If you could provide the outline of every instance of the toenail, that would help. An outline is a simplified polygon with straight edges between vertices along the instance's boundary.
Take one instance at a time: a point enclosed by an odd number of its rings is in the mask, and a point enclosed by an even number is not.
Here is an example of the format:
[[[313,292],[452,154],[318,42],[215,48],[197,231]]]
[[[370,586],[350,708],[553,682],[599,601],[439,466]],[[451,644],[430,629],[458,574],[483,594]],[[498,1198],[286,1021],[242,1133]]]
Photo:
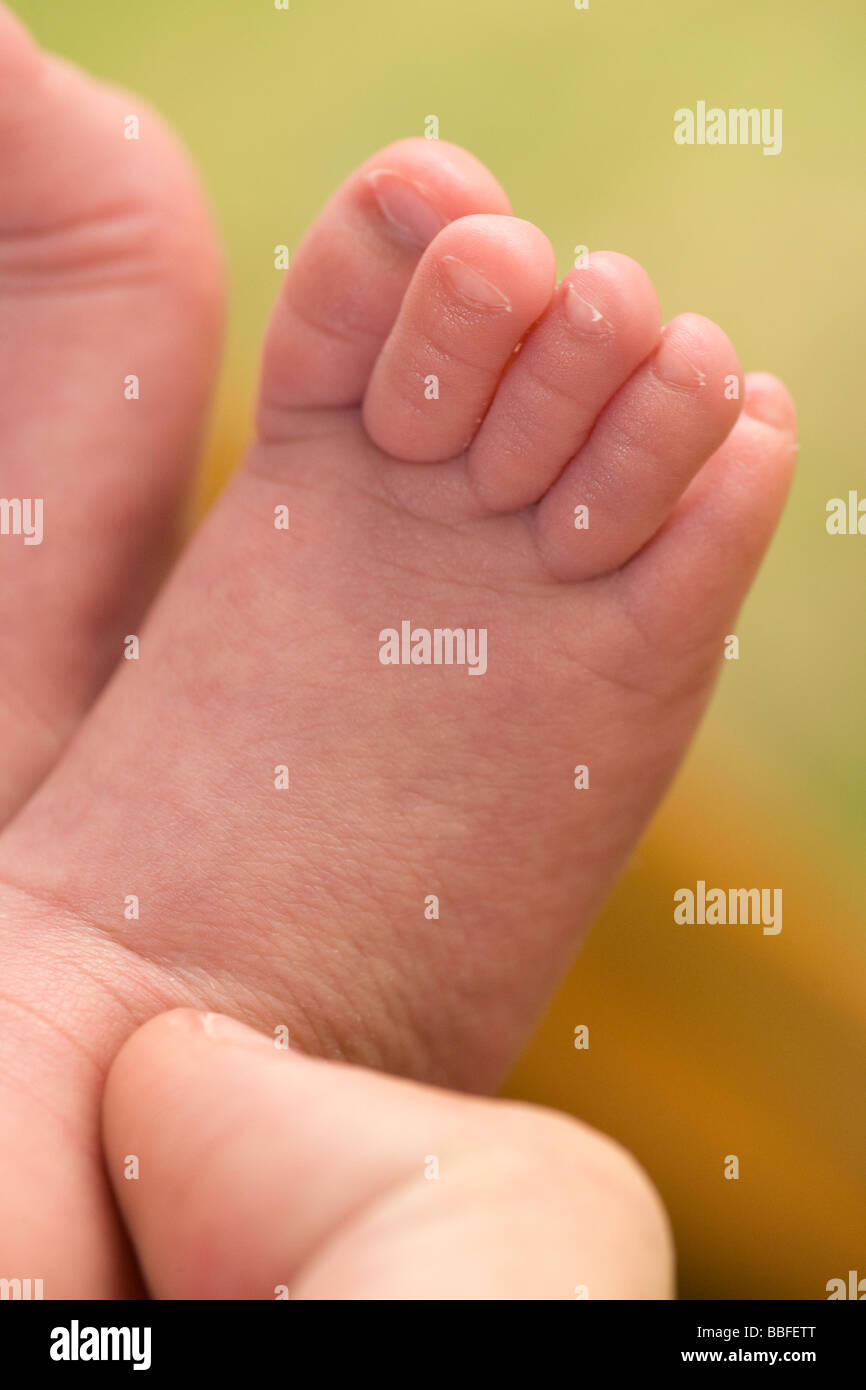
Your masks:
[[[441,214],[427,198],[418,185],[389,170],[378,170],[370,176],[369,182],[380,209],[389,224],[414,243],[423,246],[428,245],[447,223],[448,219]]]
[[[478,271],[455,256],[449,255],[442,258],[441,267],[457,294],[474,305],[503,310],[510,312],[512,307],[509,298]]]
[[[566,314],[573,327],[579,331],[600,334],[613,332],[612,326],[597,308],[577,292],[572,282],[567,283],[564,305]]]
[[[707,381],[706,373],[694,364],[679,347],[675,345],[666,331],[662,335],[661,343],[656,355],[654,364],[656,372],[663,381],[676,387],[691,389],[704,386]]]

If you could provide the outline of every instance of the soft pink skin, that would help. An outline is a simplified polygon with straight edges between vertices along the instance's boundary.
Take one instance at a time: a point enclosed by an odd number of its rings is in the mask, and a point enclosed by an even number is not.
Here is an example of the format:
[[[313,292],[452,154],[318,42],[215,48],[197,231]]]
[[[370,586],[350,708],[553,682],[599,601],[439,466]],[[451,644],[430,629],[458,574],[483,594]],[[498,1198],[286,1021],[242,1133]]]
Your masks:
[[[70,65],[41,54],[14,17],[0,8],[0,497],[44,500],[43,544],[25,547],[22,539],[0,536],[0,819],[8,818],[51,765],[118,660],[124,636],[134,631],[180,539],[181,505],[188,490],[220,341],[222,274],[209,219],[192,170],[170,134],[142,101],[90,81]],[[134,112],[142,122],[139,142],[124,139],[124,118]],[[140,377],[140,399],[131,403],[123,394],[127,375]]]
[[[5,823],[49,770],[117,662],[125,635],[138,632],[143,613],[179,545],[203,417],[220,350],[223,290],[221,258],[193,168],[159,118],[139,99],[88,79],[71,65],[41,53],[17,20],[0,5],[0,497],[44,500],[43,544],[26,547],[20,537],[0,536],[0,824]],[[43,935],[36,941],[24,912],[13,925],[4,918],[0,956],[0,1130],[6,1188],[0,1220],[0,1275],[45,1277],[49,1292],[111,1290],[125,1259],[118,1226],[98,1180],[99,1148],[92,1111],[106,1060],[116,1043],[120,1000],[103,953],[88,954],[61,931],[56,958]],[[133,112],[140,120],[140,141],[124,140],[124,119]],[[140,400],[124,399],[125,377],[140,378]]]
[[[723,333],[690,315],[668,330],[700,360],[705,386],[666,386],[656,369],[648,325],[656,311],[645,276],[625,258],[604,257],[596,270],[622,350],[605,343],[601,364],[578,338],[598,413],[585,447],[595,529],[575,532],[573,440],[587,437],[586,407],[558,402],[551,458],[544,460],[535,427],[522,440],[536,505],[505,513],[518,445],[428,464],[480,417],[508,443],[508,413],[490,405],[501,372],[516,414],[532,414],[546,355],[529,340],[515,359],[513,329],[555,314],[549,249],[540,232],[507,219],[505,197],[471,155],[427,141],[403,141],[376,156],[339,192],[295,259],[265,349],[259,444],[190,547],[143,629],[140,662],[124,663],[59,766],[0,838],[0,875],[5,881],[1,1024],[18,1052],[1,1101],[10,1120],[0,1148],[0,1187],[31,1220],[5,1218],[3,1266],[40,1267],[51,1295],[116,1293],[132,1287],[97,1157],[98,1088],[112,1055],[135,1024],[175,1002],[238,1013],[268,1030],[285,1022],[300,1048],[470,1089],[493,1087],[519,1046],[669,780],[706,701],[723,644],[782,507],[794,452],[793,415],[783,387],[763,376],[739,421],[721,386],[740,367]],[[405,618],[426,626],[487,627],[490,668],[479,679],[458,668],[381,667],[377,633]],[[372,190],[377,169],[409,176],[449,225],[428,251],[382,216]],[[449,301],[439,251],[471,264],[512,301],[511,328],[491,324],[491,310]],[[423,385],[423,340],[455,401],[418,402],[417,435],[410,429],[412,371]],[[414,455],[411,463],[382,452],[367,430]],[[572,768],[590,764],[591,791],[573,790]],[[548,372],[556,379],[561,329],[553,324]],[[291,507],[291,532],[274,530],[274,507]],[[291,766],[291,791],[274,790],[274,768]],[[440,894],[440,920],[424,920],[425,895]],[[127,895],[140,897],[140,921],[124,920]],[[428,294],[411,290],[418,261]],[[55,1171],[49,1155],[61,1143],[65,1161]],[[632,323],[626,286],[639,286]]]
[[[655,289],[645,270],[630,258],[613,252],[598,252],[565,276],[521,352],[519,370],[506,374],[472,444],[469,461],[478,492],[491,509],[507,511],[535,502],[555,482],[564,461],[574,456],[586,442],[602,408],[657,346],[662,323]],[[575,299],[583,319],[575,319]]]

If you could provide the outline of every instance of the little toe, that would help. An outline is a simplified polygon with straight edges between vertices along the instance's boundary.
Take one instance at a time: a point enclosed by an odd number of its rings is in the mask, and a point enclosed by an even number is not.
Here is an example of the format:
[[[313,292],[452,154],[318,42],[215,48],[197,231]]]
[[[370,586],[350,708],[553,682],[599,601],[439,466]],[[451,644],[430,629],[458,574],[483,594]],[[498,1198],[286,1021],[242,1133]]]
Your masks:
[[[508,198],[492,175],[472,154],[446,142],[412,138],[397,142],[368,159],[331,198],[299,246],[271,319],[263,360],[259,431],[265,442],[282,438],[286,431],[286,413],[299,408],[359,405],[376,358],[391,329],[416,266],[426,246],[450,221],[475,212],[509,213]]]
[[[743,412],[725,441],[700,471],[659,533],[614,577],[616,587],[646,637],[668,653],[678,643],[689,661],[708,644],[722,657],[722,641],[748,591],[779,520],[792,477],[797,450],[796,410],[786,387],[776,378],[764,372],[746,376]]]

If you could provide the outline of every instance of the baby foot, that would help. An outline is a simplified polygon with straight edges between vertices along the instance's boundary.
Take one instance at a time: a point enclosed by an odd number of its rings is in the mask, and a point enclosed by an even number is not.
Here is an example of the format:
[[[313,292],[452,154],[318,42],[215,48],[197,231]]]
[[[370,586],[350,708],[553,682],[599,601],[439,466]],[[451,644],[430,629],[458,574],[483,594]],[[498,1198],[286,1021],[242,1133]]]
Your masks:
[[[787,488],[795,444],[793,412],[784,387],[765,375],[742,381],[733,348],[711,322],[686,314],[661,331],[656,298],[646,274],[626,257],[600,252],[555,288],[552,248],[538,229],[512,217],[492,178],[460,149],[418,140],[399,143],[369,161],[331,201],[297,253],[267,339],[257,445],[165,588],[142,633],[140,662],[125,662],[60,765],[0,839],[10,997],[27,1000],[38,973],[20,948],[33,940],[69,983],[64,1025],[88,1056],[54,1057],[49,1089],[82,1171],[92,1162],[99,1080],[129,1025],[174,1002],[240,1014],[268,1030],[284,1024],[298,1048],[472,1089],[493,1086],[512,1057],[664,789],[705,705],[729,628],[771,534]],[[469,633],[474,666],[407,661],[404,622],[417,656],[436,655],[436,630]],[[0,1153],[0,1191],[20,1155]]]
[[[0,7],[0,556],[0,824],[16,809],[51,764],[121,654],[124,637],[134,632],[178,536],[178,508],[187,487],[218,345],[222,290],[219,260],[195,176],[171,136],[140,100],[90,80],[71,65],[42,53],[8,11]]]

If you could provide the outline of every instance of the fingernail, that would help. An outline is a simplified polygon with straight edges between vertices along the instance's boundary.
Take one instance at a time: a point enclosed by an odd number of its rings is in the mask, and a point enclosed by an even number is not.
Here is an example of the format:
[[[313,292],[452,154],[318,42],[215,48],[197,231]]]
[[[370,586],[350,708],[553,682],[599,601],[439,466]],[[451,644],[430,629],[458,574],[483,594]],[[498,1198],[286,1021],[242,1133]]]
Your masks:
[[[236,1045],[250,1048],[274,1050],[273,1039],[229,1016],[216,1013],[200,1014],[202,1028],[209,1037]]]
[[[580,332],[589,332],[598,334],[612,332],[612,326],[604,317],[599,310],[575,290],[573,282],[568,281],[565,299],[565,312],[572,325]]]
[[[448,222],[428,200],[416,184],[398,174],[388,170],[379,170],[370,176],[370,183],[379,206],[388,223],[411,241],[420,246],[427,246]]]
[[[483,307],[511,311],[511,303],[508,297],[479,272],[458,258],[450,255],[442,258],[441,267],[457,294],[472,304]]]
[[[706,373],[696,366],[682,350],[674,343],[666,331],[662,336],[661,343],[654,362],[656,373],[667,383],[677,387],[691,389],[704,386],[707,381]]]

